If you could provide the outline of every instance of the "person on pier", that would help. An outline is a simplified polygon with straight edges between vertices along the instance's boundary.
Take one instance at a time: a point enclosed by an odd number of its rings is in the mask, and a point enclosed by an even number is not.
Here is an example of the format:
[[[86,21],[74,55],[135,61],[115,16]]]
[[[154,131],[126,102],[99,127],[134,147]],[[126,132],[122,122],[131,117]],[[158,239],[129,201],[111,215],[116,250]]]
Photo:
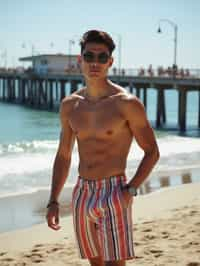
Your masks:
[[[49,227],[55,230],[59,230],[59,207],[58,198],[69,173],[72,152],[75,140],[77,140],[79,156],[78,178],[72,194],[72,210],[75,233],[81,258],[88,259],[91,266],[124,266],[126,261],[135,258],[132,231],[132,209],[134,198],[137,194],[137,189],[147,177],[159,158],[159,151],[154,134],[146,115],[143,105],[138,98],[130,94],[123,88],[107,79],[108,71],[113,63],[112,53],[115,48],[115,44],[108,33],[96,30],[90,30],[84,34],[80,42],[81,48],[81,53],[78,60],[86,82],[86,86],[63,99],[60,108],[60,116],[62,129],[60,137],[60,141],[54,164],[51,191],[46,218]],[[145,153],[134,176],[127,179],[126,174],[126,165],[129,152],[133,137]]]

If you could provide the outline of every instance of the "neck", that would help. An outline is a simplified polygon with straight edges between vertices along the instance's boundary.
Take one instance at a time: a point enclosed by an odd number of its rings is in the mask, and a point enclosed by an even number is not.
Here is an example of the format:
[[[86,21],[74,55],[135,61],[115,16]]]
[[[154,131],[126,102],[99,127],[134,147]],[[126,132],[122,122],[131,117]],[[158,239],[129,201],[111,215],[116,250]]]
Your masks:
[[[111,83],[106,77],[105,79],[99,80],[89,80],[91,81],[86,80],[86,95],[92,100],[97,100],[109,94],[108,90],[111,84]]]

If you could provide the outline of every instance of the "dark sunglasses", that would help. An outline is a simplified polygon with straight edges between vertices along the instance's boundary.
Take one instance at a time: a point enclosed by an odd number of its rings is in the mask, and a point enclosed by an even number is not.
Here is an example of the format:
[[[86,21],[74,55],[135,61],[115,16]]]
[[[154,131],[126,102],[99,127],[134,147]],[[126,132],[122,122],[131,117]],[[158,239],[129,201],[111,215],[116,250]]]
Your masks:
[[[85,62],[89,63],[93,63],[97,60],[98,63],[102,64],[106,64],[108,61],[110,57],[110,55],[105,52],[102,52],[98,54],[92,53],[94,52],[87,51],[83,53],[83,58]]]

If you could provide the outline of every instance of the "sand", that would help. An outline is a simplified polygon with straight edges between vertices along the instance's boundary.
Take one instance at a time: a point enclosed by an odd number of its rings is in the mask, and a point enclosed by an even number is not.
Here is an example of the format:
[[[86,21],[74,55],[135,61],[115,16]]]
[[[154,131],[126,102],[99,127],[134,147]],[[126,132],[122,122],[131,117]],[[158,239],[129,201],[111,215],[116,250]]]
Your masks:
[[[134,240],[136,259],[127,262],[127,266],[132,265],[137,266],[146,265],[165,266],[169,265],[192,266],[200,266],[200,183],[190,184],[164,189],[158,192],[136,197],[134,201],[133,211],[134,225]],[[48,228],[46,224],[36,225],[29,228],[0,234],[0,266],[11,266],[15,265],[22,266],[34,265],[55,266],[62,266],[67,265],[72,266],[89,265],[88,260],[81,260],[78,256],[77,250],[73,233],[72,220],[72,216],[61,219],[62,230],[56,232]]]

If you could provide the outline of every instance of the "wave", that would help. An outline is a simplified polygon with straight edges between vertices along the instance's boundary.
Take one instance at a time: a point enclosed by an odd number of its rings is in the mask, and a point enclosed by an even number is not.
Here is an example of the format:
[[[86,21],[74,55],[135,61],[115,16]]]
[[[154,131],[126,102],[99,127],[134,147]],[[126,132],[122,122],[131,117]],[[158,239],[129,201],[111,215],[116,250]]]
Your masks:
[[[27,153],[30,152],[32,153],[37,152],[44,152],[53,151],[57,148],[58,144],[58,141],[48,141],[46,140],[42,141],[34,140],[32,141],[26,141],[18,142],[11,144],[7,143],[3,144],[0,144],[0,155],[11,154]]]
[[[51,181],[53,163],[58,145],[58,141],[46,141],[48,140],[40,141],[35,140],[28,142],[19,142],[12,144],[1,144],[0,149],[1,153],[0,158],[0,194],[3,194],[15,192],[30,191],[39,187],[48,187]],[[160,151],[160,159],[153,170],[152,175],[159,175],[162,173],[168,173],[176,170],[176,169],[180,171],[186,169],[200,168],[200,142],[198,138],[193,138],[174,136],[168,136],[164,137],[158,138],[158,144]],[[143,156],[143,152],[134,140],[127,160],[127,174],[132,176],[137,168]],[[70,173],[68,179],[69,182],[73,183],[78,174],[78,164],[79,160],[77,146],[76,144],[73,152]]]
[[[13,143],[12,144],[8,143],[0,144],[0,156],[3,156],[11,154],[34,153],[42,153],[55,152],[58,146],[58,140],[35,140],[31,141],[25,141]],[[160,150],[163,156],[170,156],[171,154],[186,153],[190,153],[196,151],[200,151],[200,142],[198,138],[194,138],[174,136],[164,136],[166,137],[161,137],[157,139]],[[141,150],[140,152],[137,148],[137,143],[136,145],[136,149],[134,152],[134,156],[137,157],[141,155]],[[77,149],[77,145],[75,142],[75,152]],[[135,150],[135,141],[133,141],[133,145]]]

